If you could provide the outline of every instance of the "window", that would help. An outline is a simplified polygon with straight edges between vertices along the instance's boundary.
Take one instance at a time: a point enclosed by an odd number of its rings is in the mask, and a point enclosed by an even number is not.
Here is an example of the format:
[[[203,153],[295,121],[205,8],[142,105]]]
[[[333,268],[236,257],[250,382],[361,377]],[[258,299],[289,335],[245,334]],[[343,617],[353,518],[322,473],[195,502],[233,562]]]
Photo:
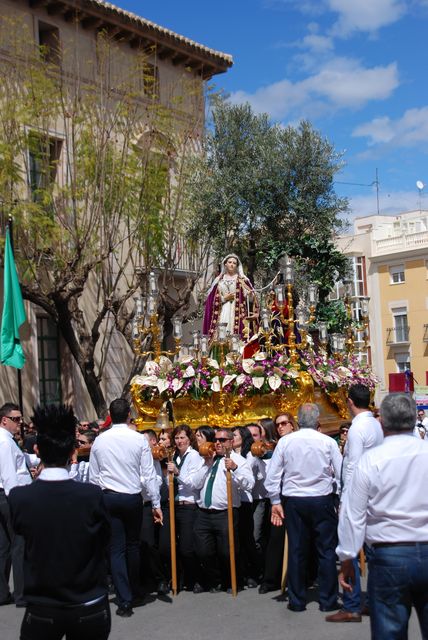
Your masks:
[[[45,61],[45,62],[50,63],[55,65],[59,65],[61,61],[60,38],[59,29],[52,25],[39,21],[38,24],[38,40],[40,48],[40,54]]]
[[[157,66],[151,63],[145,62],[143,65],[143,86],[145,95],[150,98],[155,99],[159,99],[159,71]]]
[[[407,342],[409,337],[409,331],[407,314],[407,310],[404,308],[393,310],[394,329],[395,335],[395,342]]]
[[[397,284],[404,283],[405,281],[405,272],[404,265],[398,265],[396,266],[390,267],[389,271],[390,273],[390,283],[393,284]]]
[[[403,373],[406,371],[411,371],[410,357],[409,353],[402,352],[404,353],[397,353],[395,357],[396,364],[398,373]]]
[[[29,136],[29,184],[32,202],[41,202],[44,198],[46,190],[55,182],[57,175],[58,165],[61,153],[62,141],[56,138],[31,132]]]
[[[38,361],[39,375],[39,389],[40,403],[43,405],[51,403],[61,403],[60,362],[59,337],[57,325],[50,318],[41,316],[37,318]]]

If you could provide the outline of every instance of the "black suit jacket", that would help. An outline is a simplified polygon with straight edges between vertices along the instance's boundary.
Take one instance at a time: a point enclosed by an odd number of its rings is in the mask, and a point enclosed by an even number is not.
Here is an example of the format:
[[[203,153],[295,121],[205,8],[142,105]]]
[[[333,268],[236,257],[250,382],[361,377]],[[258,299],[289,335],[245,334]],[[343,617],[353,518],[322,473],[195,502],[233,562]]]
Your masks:
[[[67,480],[55,481],[38,480],[29,485],[12,489],[8,497],[14,531],[25,538],[24,585],[24,599],[31,604],[57,606],[89,602],[107,593],[106,573],[107,548],[110,537],[110,525],[101,490],[94,485]]]

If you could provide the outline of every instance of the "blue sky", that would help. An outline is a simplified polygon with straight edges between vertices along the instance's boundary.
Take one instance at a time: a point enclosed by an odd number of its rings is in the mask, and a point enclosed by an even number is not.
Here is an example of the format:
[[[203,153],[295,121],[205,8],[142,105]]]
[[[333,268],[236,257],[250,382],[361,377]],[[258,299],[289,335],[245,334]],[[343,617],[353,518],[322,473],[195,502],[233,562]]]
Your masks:
[[[344,154],[345,167],[337,177],[336,191],[341,195],[349,197],[353,216],[376,214],[375,172],[378,167],[380,213],[387,214],[419,209],[420,195],[415,183],[419,179],[427,185],[422,192],[422,207],[428,210],[428,0],[215,0],[159,0],[145,3],[132,0],[115,0],[124,8],[206,45],[233,55],[235,64],[230,71],[215,78],[216,86],[225,90],[234,102],[249,101],[256,111],[269,113],[274,121],[293,125],[305,117]]]

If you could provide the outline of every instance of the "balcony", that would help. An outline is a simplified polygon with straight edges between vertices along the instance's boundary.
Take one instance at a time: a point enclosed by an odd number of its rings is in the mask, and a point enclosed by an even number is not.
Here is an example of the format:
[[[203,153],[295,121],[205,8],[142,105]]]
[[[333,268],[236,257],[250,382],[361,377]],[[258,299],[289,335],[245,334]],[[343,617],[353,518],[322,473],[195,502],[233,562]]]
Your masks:
[[[377,255],[388,254],[402,251],[419,249],[428,247],[428,230],[411,233],[402,233],[388,237],[373,240],[373,255]]]
[[[409,335],[410,327],[406,326],[401,327],[391,328],[387,329],[386,345],[391,346],[400,345],[404,345],[409,344]]]

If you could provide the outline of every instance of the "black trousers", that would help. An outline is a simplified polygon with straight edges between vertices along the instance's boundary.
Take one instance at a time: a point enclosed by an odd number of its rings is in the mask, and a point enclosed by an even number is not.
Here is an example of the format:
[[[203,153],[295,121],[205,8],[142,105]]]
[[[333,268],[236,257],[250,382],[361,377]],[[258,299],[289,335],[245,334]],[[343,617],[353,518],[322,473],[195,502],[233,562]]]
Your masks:
[[[228,529],[228,517],[227,510],[213,510],[199,509],[197,515],[195,525],[195,550],[201,564],[204,576],[203,583],[203,587],[210,588],[220,584],[225,588],[230,587],[230,563]],[[235,551],[237,559],[239,558],[238,513],[238,508],[233,508],[234,521],[235,543]],[[239,567],[239,559],[237,562],[237,570]]]
[[[148,593],[157,588],[159,582],[167,582],[169,579],[169,568],[164,562],[159,550],[159,538],[161,526],[153,522],[152,507],[152,503],[145,503],[143,507],[143,516],[141,534],[141,580]],[[162,505],[163,516],[166,517],[164,508]]]
[[[105,503],[109,512],[112,532],[110,549],[111,567],[112,577],[119,606],[131,603],[132,599],[141,596],[140,571],[140,536],[143,512],[143,503],[141,494],[125,494],[106,490],[104,494]]]
[[[240,554],[241,574],[244,580],[250,578],[258,582],[261,571],[260,555],[257,549],[254,534],[253,503],[247,502],[242,502],[239,511],[239,534]]]
[[[180,584],[188,589],[192,589],[196,581],[199,582],[200,576],[199,562],[195,549],[195,524],[198,513],[198,508],[196,504],[182,505],[175,504],[175,517],[179,579]],[[164,519],[164,525],[160,531],[159,540],[159,551],[164,564],[168,566],[170,575],[170,513],[169,503],[163,507]]]
[[[24,538],[15,534],[12,527],[9,507],[5,493],[2,489],[0,492],[0,603],[4,602],[9,596],[9,581],[11,565],[13,569],[14,587],[14,597],[17,604],[23,604],[24,570],[24,553],[25,545]]]
[[[269,503],[266,512],[269,530],[264,562],[264,566],[262,582],[272,589],[281,589],[281,579],[283,560],[285,532],[285,526],[284,522],[281,526],[275,526],[270,523],[271,513],[271,506]]]
[[[88,606],[80,606],[68,608],[28,605],[25,612],[21,627],[20,640],[60,640],[65,636],[66,640],[106,640],[109,635],[111,626],[110,607],[107,597],[99,603]]]

